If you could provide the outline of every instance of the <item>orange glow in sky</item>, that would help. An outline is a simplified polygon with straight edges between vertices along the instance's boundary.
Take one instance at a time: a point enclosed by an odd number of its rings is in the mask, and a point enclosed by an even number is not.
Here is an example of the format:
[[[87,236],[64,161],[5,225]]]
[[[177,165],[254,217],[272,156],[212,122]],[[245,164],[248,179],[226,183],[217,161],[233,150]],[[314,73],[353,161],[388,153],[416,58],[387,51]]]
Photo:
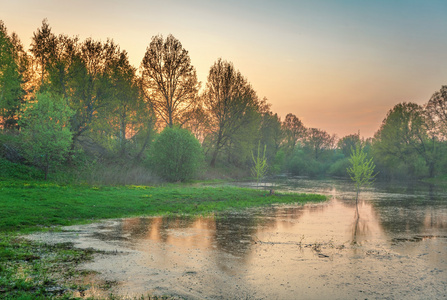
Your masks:
[[[447,20],[447,1],[400,0],[392,1],[243,1],[170,0],[166,1],[138,0],[119,1],[115,0],[75,1],[45,0],[0,0],[0,16],[10,32],[16,32],[27,50],[34,32],[46,17],[55,34],[77,35],[82,40],[89,37],[104,41],[109,37],[127,51],[132,64],[138,68],[153,35],[172,33],[189,53],[203,87],[209,68],[220,57],[233,63],[250,82],[261,98],[265,96],[272,105],[272,110],[284,119],[286,113],[293,113],[301,119],[306,127],[318,127],[340,137],[360,131],[362,136],[369,137],[376,132],[389,109],[399,102],[426,103],[434,92],[447,83]]]

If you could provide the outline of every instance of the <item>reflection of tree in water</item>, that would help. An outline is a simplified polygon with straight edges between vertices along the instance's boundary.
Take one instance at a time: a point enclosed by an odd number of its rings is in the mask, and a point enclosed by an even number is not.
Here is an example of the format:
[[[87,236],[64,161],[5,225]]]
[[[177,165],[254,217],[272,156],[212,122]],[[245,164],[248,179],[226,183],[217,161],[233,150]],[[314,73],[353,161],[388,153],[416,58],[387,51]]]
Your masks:
[[[354,221],[352,225],[352,241],[351,243],[355,245],[357,244],[361,244],[361,241],[370,234],[370,230],[368,224],[368,222],[362,219],[358,213],[358,211],[356,211],[356,215]]]
[[[238,257],[243,257],[250,251],[252,244],[251,240],[253,235],[257,229],[257,224],[260,219],[255,216],[245,213],[241,213],[236,215],[228,214],[221,215],[216,218],[215,243],[218,250],[226,252]]]
[[[293,226],[292,220],[296,221],[304,212],[303,207],[298,207],[274,207],[264,208],[256,213],[252,211],[248,211],[236,213],[223,213],[216,218],[216,223],[215,242],[218,249],[241,258],[245,257],[251,250],[254,241],[258,232],[268,229],[274,228],[278,226],[279,221],[283,227]],[[321,207],[309,208],[319,210]]]
[[[196,218],[184,216],[176,217],[169,216],[167,217],[150,217],[130,218],[124,219],[119,221],[118,225],[106,225],[101,227],[102,231],[93,233],[93,236],[101,240],[111,241],[116,240],[130,240],[147,239],[149,235],[154,240],[165,242],[168,240],[169,233],[168,229],[176,229],[189,228],[194,222]]]
[[[378,201],[373,201],[379,216],[379,221],[386,231],[395,234],[409,232],[417,234],[431,228],[435,228],[439,229],[446,228],[446,224],[445,217],[447,208],[442,199],[442,194],[438,188],[430,184],[423,184],[411,182],[406,185],[393,183],[386,191],[391,193],[388,198]]]

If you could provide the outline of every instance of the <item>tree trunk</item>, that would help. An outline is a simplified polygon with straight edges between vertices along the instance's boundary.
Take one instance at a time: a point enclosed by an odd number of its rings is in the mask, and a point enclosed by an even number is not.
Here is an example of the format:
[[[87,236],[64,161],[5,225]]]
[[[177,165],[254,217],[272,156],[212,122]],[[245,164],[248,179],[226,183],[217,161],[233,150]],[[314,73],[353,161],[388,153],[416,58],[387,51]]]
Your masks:
[[[358,204],[359,191],[360,187],[357,187],[356,196],[356,213],[357,217],[359,217],[359,213]]]
[[[210,166],[214,168],[216,163],[217,157],[220,147],[220,145],[222,141],[222,132],[223,131],[219,130],[218,137],[216,142],[215,149],[213,153],[212,159],[210,163]]]

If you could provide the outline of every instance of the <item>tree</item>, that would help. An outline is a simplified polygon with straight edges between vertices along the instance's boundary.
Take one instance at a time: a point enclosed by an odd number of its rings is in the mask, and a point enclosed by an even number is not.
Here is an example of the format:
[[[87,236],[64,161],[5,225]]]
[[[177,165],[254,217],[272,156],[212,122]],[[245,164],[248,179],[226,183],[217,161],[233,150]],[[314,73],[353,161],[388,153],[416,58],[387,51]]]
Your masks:
[[[281,149],[284,147],[283,142],[285,134],[282,128],[282,124],[280,119],[277,114],[273,114],[273,113],[269,111],[262,114],[261,125],[259,132],[261,136],[260,139],[260,143],[266,145],[266,156],[268,161],[270,161],[269,173],[278,173],[283,165],[284,161],[284,153]]]
[[[72,134],[69,128],[69,119],[74,113],[69,107],[65,99],[59,97],[55,97],[48,93],[36,95],[37,101],[26,105],[20,124],[22,128],[21,132],[26,147],[24,147],[28,160],[37,165],[44,171],[46,181],[50,169],[58,165],[64,161],[70,149]]]
[[[439,139],[447,140],[447,85],[443,85],[440,90],[433,94],[425,107],[425,109],[430,119],[434,123],[432,124],[433,130],[433,134],[437,135]]]
[[[360,188],[366,186],[370,185],[376,174],[372,174],[374,173],[375,166],[372,158],[367,159],[367,155],[364,151],[364,147],[360,142],[354,147],[352,148],[352,152],[349,161],[351,163],[351,167],[348,168],[347,171],[352,181],[354,181],[356,190],[356,211],[358,217],[358,199]]]
[[[255,92],[247,81],[240,72],[235,69],[232,63],[218,59],[210,69],[204,95],[204,106],[205,110],[208,115],[211,129],[211,142],[213,150],[210,165],[214,167],[217,159],[218,155],[224,147],[236,142],[237,133],[242,133],[242,129],[248,129],[255,119],[254,116],[260,108],[260,103]],[[249,136],[245,135],[244,140],[249,142],[254,135],[251,130]]]
[[[25,92],[24,85],[26,81],[25,74],[28,67],[28,58],[18,38],[14,33],[10,36],[8,35],[6,27],[2,21],[0,21],[0,124],[5,128],[11,129],[17,126],[17,121],[20,108],[24,101]]]
[[[412,167],[417,158],[421,158],[424,162],[428,170],[428,176],[433,177],[435,173],[436,162],[438,158],[439,154],[436,137],[428,135],[429,129],[426,115],[422,107],[417,104],[404,102],[396,105],[388,113],[381,126],[375,135],[373,147],[378,159],[385,161],[385,164],[391,165],[386,161],[390,161],[394,158],[402,162],[407,166]]]
[[[47,65],[49,61],[55,46],[56,42],[56,36],[51,32],[51,28],[48,23],[47,19],[43,19],[41,28],[38,28],[36,32],[33,33],[33,36],[30,50],[31,52],[37,60],[41,73],[41,84],[43,84],[45,79],[45,75],[47,70]]]
[[[356,133],[358,134],[351,134],[344,137],[340,139],[337,143],[337,147],[341,150],[345,157],[349,157],[351,153],[353,148],[360,142],[360,133]]]
[[[260,146],[260,142],[258,145],[257,154],[255,158],[253,151],[252,154],[252,158],[254,165],[252,168],[252,175],[256,178],[257,182],[257,186],[259,183],[265,175],[266,175],[268,166],[266,156],[266,145],[264,145],[264,150],[261,155]]]
[[[318,160],[321,154],[324,150],[332,148],[335,140],[335,136],[332,136],[325,131],[315,128],[310,128],[306,131],[306,135],[304,141],[304,145],[311,150],[314,154],[315,159]]]
[[[146,100],[150,103],[157,115],[167,126],[172,127],[176,124],[183,124],[188,121],[191,114],[196,108],[198,100],[199,81],[198,83],[195,69],[191,64],[190,58],[188,52],[183,48],[181,43],[173,36],[169,34],[165,41],[161,35],[158,35],[153,37],[147,49],[141,64],[143,89]]]
[[[301,120],[293,114],[289,113],[290,114],[287,114],[282,126],[285,133],[285,137],[286,141],[285,145],[290,153],[292,152],[296,145],[298,141],[299,141],[305,138],[306,130],[306,129]]]
[[[151,158],[156,172],[163,178],[169,181],[184,181],[193,178],[199,169],[203,161],[203,155],[200,143],[187,129],[176,127],[166,127],[155,140],[151,150]]]

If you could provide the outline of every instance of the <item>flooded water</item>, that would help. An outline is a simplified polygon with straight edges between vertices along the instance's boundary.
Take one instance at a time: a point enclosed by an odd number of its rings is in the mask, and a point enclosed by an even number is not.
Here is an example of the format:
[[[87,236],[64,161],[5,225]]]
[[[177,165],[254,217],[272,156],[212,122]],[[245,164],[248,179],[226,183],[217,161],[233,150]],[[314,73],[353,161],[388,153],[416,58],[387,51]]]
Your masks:
[[[317,181],[296,178],[281,181],[274,186],[274,190],[327,194],[331,200],[318,204],[277,206],[225,213],[205,218],[137,218],[107,221],[96,224],[69,227],[62,233],[41,233],[32,237],[57,242],[73,241],[78,247],[91,247],[116,253],[98,255],[95,260],[84,265],[86,269],[98,271],[102,279],[117,282],[113,292],[132,297],[148,293],[159,295],[171,295],[189,299],[447,299],[447,191],[429,185],[413,184],[388,184],[378,183],[360,193],[359,214],[361,218],[356,218],[354,186],[349,182],[340,180]],[[94,287],[89,293],[95,294]]]

